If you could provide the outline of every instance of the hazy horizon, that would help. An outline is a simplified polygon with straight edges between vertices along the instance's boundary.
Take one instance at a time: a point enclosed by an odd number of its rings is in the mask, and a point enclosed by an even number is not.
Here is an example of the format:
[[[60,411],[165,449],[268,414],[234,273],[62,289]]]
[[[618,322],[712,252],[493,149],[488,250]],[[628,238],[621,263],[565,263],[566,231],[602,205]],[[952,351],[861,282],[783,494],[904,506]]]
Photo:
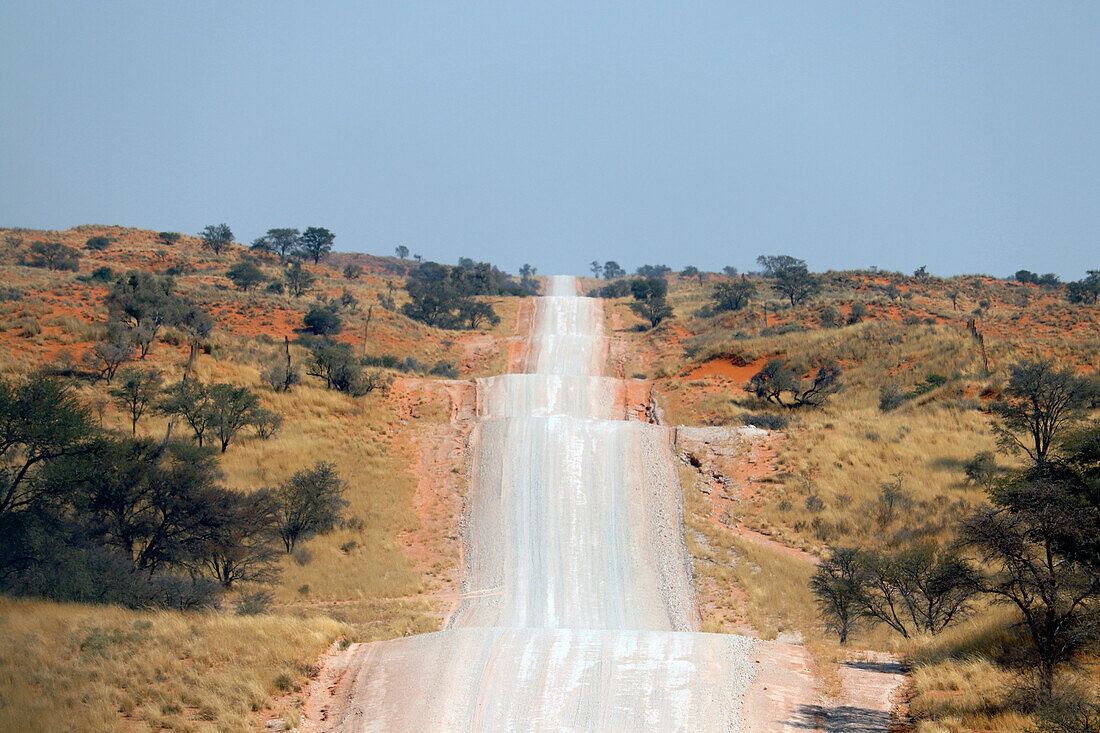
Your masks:
[[[616,260],[629,271],[642,264],[754,270],[756,255],[786,253],[805,259],[813,270],[878,268],[908,272],[924,264],[934,274],[1053,272],[1070,281],[1095,268],[1100,216],[1100,7],[1093,5],[950,3],[732,6],[691,3],[572,4],[474,3],[460,6],[301,4],[15,3],[0,6],[0,134],[0,225],[44,229],[99,223],[197,233],[205,224],[227,222],[244,244],[273,227],[327,226],[337,234],[336,249],[390,255],[398,244],[433,261],[486,260],[513,272],[527,261],[544,273],[586,274],[589,260]]]

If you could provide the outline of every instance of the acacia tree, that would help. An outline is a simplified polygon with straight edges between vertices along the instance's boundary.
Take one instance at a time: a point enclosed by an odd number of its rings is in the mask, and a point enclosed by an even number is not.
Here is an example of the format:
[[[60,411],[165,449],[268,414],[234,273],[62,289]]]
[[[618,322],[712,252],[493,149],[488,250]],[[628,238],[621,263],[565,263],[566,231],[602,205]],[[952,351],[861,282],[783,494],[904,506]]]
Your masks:
[[[229,268],[225,276],[231,281],[242,291],[247,292],[252,288],[264,282],[266,279],[261,269],[253,262],[249,260],[245,260]]]
[[[106,338],[96,343],[85,355],[85,359],[97,372],[99,377],[103,379],[110,385],[121,365],[131,359],[133,352],[133,340],[121,325],[116,323],[109,323]]]
[[[757,258],[757,262],[762,266],[765,276],[774,279],[772,287],[778,292],[787,297],[792,307],[821,291],[821,286],[820,278],[809,272],[805,261],[788,255],[767,256],[762,255]]]
[[[131,368],[127,368],[121,372],[119,382],[110,392],[116,403],[128,413],[131,419],[132,427],[132,435],[136,435],[136,425],[159,394],[161,383],[161,377],[159,372],[155,370],[145,371]]]
[[[1012,368],[1005,401],[995,410],[999,420],[994,426],[1003,451],[1024,453],[1031,462],[1025,468],[991,479],[987,493],[990,501],[961,524],[962,541],[980,555],[984,570],[978,586],[997,601],[1017,607],[1032,644],[1025,661],[1036,669],[1043,697],[1050,698],[1056,669],[1071,658],[1096,633],[1096,618],[1091,608],[1100,598],[1100,486],[1100,426],[1094,424],[1080,435],[1067,437],[1067,432],[1079,422],[1093,394],[1093,384],[1067,369],[1058,369],[1049,361],[1023,361]]]
[[[300,262],[295,261],[290,264],[285,273],[285,281],[288,289],[295,298],[299,297],[310,290],[316,281],[316,277],[308,269],[304,268]]]
[[[943,549],[931,543],[918,543],[887,554],[864,552],[860,561],[863,567],[866,589],[863,614],[867,617],[885,623],[907,639],[913,631],[937,634],[969,610],[970,601],[975,596],[977,575],[971,565],[951,549]]]
[[[626,274],[625,270],[615,261],[608,261],[603,264],[602,273],[604,279],[609,280],[624,277]]]
[[[395,252],[398,258],[403,259],[407,259],[409,255],[409,248],[404,245],[400,245],[395,248]]]
[[[300,233],[297,228],[274,228],[268,230],[265,235],[256,239],[251,246],[253,250],[275,254],[279,257],[281,263],[285,263],[291,258],[298,254]]]
[[[1100,513],[1095,501],[1095,481],[1091,488],[1072,472],[1049,463],[1003,480],[990,493],[991,504],[977,511],[961,524],[962,541],[977,553],[985,570],[978,583],[980,589],[999,602],[1017,607],[1032,645],[1021,661],[1035,667],[1044,697],[1051,696],[1056,668],[1070,660],[1095,633],[1094,619],[1088,607],[1100,599],[1100,570],[1095,549],[1100,530]]]
[[[862,623],[884,623],[908,639],[914,632],[939,633],[966,613],[975,594],[977,573],[956,551],[929,543],[917,543],[890,553],[881,553],[855,548],[832,548],[829,555],[816,570],[809,584],[827,629],[836,633],[843,644],[851,633]]]
[[[1044,464],[1058,434],[1082,418],[1095,393],[1095,385],[1091,380],[1077,375],[1069,368],[1059,369],[1052,360],[1021,361],[1010,368],[1010,379],[1004,391],[1004,400],[993,405],[993,409],[1000,419],[993,427],[1002,449],[1008,452],[1022,451],[1038,466]]]
[[[840,643],[844,644],[863,618],[866,598],[866,577],[858,548],[831,548],[829,556],[819,564],[810,582],[810,588],[815,597],[820,615],[825,623],[826,629],[837,634]]]
[[[217,502],[219,472],[216,459],[209,450],[179,441],[171,441],[164,445],[148,440],[112,439],[104,437],[97,441],[94,450],[74,460],[53,467],[52,484],[73,485],[81,496],[80,503],[105,543],[120,550],[138,568],[151,574],[172,566],[188,567],[200,560],[211,530],[219,521]]]
[[[307,374],[324,379],[327,388],[355,395],[359,392],[362,370],[361,362],[353,355],[351,345],[322,338],[311,348],[312,361],[307,368]]]
[[[820,406],[826,402],[829,397],[840,389],[840,369],[835,364],[828,362],[821,365],[808,381],[797,376],[794,372],[782,359],[775,358],[768,361],[757,374],[752,377],[747,386],[757,397],[789,409],[808,406]]]
[[[258,397],[247,388],[226,383],[215,383],[207,388],[207,398],[204,402],[208,414],[206,420],[208,426],[220,443],[220,452],[225,453],[229,444],[243,428],[251,424],[254,412],[259,406]]]
[[[327,256],[332,250],[335,235],[325,227],[308,227],[302,234],[299,240],[299,248],[302,253],[313,260],[314,264],[318,263],[321,258]]]
[[[192,363],[203,340],[208,338],[213,329],[214,323],[210,315],[200,307],[192,305],[186,308],[174,325],[186,334],[189,347],[189,364]]]
[[[206,386],[198,381],[182,382],[167,389],[157,404],[158,411],[167,416],[182,418],[192,430],[199,446],[203,446],[205,436],[211,420],[210,392]]]
[[[201,548],[194,553],[197,566],[208,571],[225,589],[231,589],[235,582],[271,582],[279,575],[278,526],[278,502],[272,491],[264,489],[247,494],[222,489],[211,493],[211,514],[215,519],[203,538]]]
[[[1066,287],[1066,292],[1067,298],[1071,303],[1093,304],[1097,303],[1100,298],[1100,270],[1088,270],[1085,278],[1081,280],[1068,283]]]
[[[86,451],[86,442],[92,432],[91,417],[69,388],[56,380],[38,374],[20,387],[0,378],[0,522],[41,502],[51,500],[49,487],[37,479],[37,471],[52,460]]]
[[[667,282],[663,279],[655,277],[631,281],[631,290],[634,300],[630,305],[632,311],[649,322],[653,328],[673,315],[673,308],[666,302]]]
[[[756,294],[756,286],[752,281],[744,279],[729,281],[720,281],[715,284],[715,288],[712,294],[713,308],[718,311],[737,311],[747,306],[750,300]]]
[[[171,277],[159,277],[150,273],[134,271],[119,277],[112,286],[106,300],[109,318],[127,326],[139,350],[141,358],[145,358],[160,329],[178,324],[190,308],[175,291],[175,284]]]
[[[215,255],[219,255],[233,243],[235,238],[228,224],[223,223],[215,225],[207,225],[199,235],[203,242],[204,246],[214,252]]]
[[[342,509],[348,505],[344,498],[346,487],[332,463],[319,462],[311,468],[299,471],[275,490],[280,534],[287,553],[291,553],[298,542],[331,530],[339,520]]]
[[[44,268],[56,271],[61,270],[75,271],[79,269],[80,252],[73,248],[57,242],[34,242],[31,246],[31,256],[27,263],[31,266]]]

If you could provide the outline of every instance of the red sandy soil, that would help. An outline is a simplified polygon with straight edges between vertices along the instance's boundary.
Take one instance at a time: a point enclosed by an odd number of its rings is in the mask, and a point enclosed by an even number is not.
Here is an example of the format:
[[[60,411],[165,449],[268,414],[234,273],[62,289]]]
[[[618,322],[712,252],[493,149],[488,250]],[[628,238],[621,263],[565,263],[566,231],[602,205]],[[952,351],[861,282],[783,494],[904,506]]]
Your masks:
[[[407,457],[417,478],[414,505],[420,521],[418,528],[397,537],[405,553],[427,582],[429,594],[443,603],[437,605],[441,624],[452,614],[460,601],[462,565],[459,526],[468,478],[465,469],[466,449],[475,418],[476,406],[476,388],[472,382],[398,378],[391,389],[390,399],[399,417],[404,420],[417,417],[421,408],[429,401],[444,400],[449,404],[450,418],[446,424],[422,425],[401,432],[394,445]]]
[[[773,432],[753,437],[743,436],[735,449],[730,450],[724,445],[706,444],[685,436],[685,431],[677,431],[676,447],[682,459],[697,470],[705,482],[704,494],[711,505],[710,519],[717,525],[724,527],[749,541],[773,548],[805,562],[815,564],[819,561],[816,556],[777,541],[767,534],[746,526],[759,509],[770,492],[783,485],[769,481],[778,471],[776,464],[777,448],[785,438],[785,433]]]
[[[507,369],[509,373],[517,373],[525,371],[529,352],[529,341],[521,336],[528,333],[533,329],[536,307],[534,300],[524,300],[517,307],[514,338],[509,342],[508,347]]]
[[[761,358],[748,363],[736,356],[727,356],[713,359],[703,363],[681,376],[690,379],[696,379],[712,377],[726,379],[741,384],[747,383],[766,363],[767,358]]]

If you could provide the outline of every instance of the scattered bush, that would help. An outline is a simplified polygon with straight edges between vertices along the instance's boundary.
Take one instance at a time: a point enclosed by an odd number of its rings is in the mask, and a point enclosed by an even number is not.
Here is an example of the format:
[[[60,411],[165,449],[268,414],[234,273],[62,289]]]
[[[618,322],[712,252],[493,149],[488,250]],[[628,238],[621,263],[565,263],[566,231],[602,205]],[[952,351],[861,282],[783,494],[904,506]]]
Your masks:
[[[630,283],[630,287],[634,302],[630,303],[630,308],[635,314],[649,322],[653,329],[673,315],[673,308],[666,302],[667,282],[659,277],[646,277],[645,279],[635,280]]]
[[[115,275],[114,271],[109,266],[100,266],[93,270],[88,277],[88,282],[93,282],[106,283],[110,282],[114,279]]]
[[[288,553],[294,552],[296,544],[313,536],[331,531],[339,520],[341,512],[347,504],[343,497],[347,486],[339,478],[333,463],[318,462],[313,468],[299,471],[276,489],[280,534]]]
[[[79,271],[80,252],[73,248],[56,242],[33,242],[30,248],[31,254],[27,262],[28,266],[44,268],[55,271],[67,270],[72,271]]]
[[[720,312],[740,310],[747,306],[751,299],[756,293],[756,286],[753,281],[744,278],[730,281],[719,281],[716,285],[711,297],[713,310]]]
[[[437,327],[451,329],[475,329],[487,324],[496,325],[501,320],[489,304],[473,299],[482,295],[524,295],[524,290],[504,273],[487,263],[477,263],[462,257],[459,267],[450,267],[433,262],[423,263],[410,273],[405,286],[411,301],[402,306],[401,311],[408,317]]]
[[[757,397],[789,409],[808,406],[819,406],[825,403],[829,397],[840,389],[840,370],[835,364],[827,363],[819,367],[810,380],[804,380],[798,377],[789,366],[780,359],[771,359],[765,365],[749,382],[748,387]]]
[[[229,268],[225,276],[237,287],[241,290],[246,292],[262,283],[267,279],[260,268],[253,262],[249,260],[245,260]]]
[[[898,408],[904,402],[905,398],[900,389],[895,385],[889,384],[880,388],[879,399],[878,405],[880,410],[884,412],[892,411]]]
[[[333,307],[329,306],[314,306],[306,315],[303,320],[305,328],[310,332],[319,336],[326,336],[339,333],[343,328],[342,320]]]
[[[273,596],[269,591],[259,590],[250,593],[242,594],[238,602],[235,614],[245,616],[266,614],[270,612],[270,608],[273,602]]]
[[[280,357],[273,358],[261,372],[261,379],[276,392],[289,392],[292,387],[300,383],[301,375],[297,367],[291,363],[289,357]]]
[[[857,302],[857,303],[852,304],[849,310],[848,323],[850,325],[858,323],[867,315],[867,307],[862,303]]]
[[[626,280],[613,280],[607,284],[590,292],[588,296],[610,299],[626,297],[630,294],[630,282]]]
[[[429,372],[430,375],[443,377],[449,379],[458,379],[458,372],[454,365],[449,362],[440,360],[434,365]]]
[[[281,426],[283,421],[281,414],[265,409],[255,409],[251,415],[251,424],[255,430],[257,437],[262,440],[267,440],[274,436]]]
[[[839,326],[842,322],[839,312],[832,306],[827,306],[819,313],[819,322],[822,328],[833,328]]]
[[[789,423],[789,418],[785,415],[769,413],[744,413],[739,416],[742,424],[768,430],[785,430]]]

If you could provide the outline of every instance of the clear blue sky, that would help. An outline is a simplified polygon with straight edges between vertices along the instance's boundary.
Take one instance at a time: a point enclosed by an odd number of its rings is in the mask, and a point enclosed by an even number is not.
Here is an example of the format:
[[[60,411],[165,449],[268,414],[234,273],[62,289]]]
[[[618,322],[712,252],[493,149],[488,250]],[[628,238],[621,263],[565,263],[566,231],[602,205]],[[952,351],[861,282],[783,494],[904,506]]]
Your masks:
[[[514,270],[528,261],[545,273],[586,271],[590,259],[614,259],[630,269],[642,263],[748,268],[761,252],[803,256],[814,270],[875,266],[910,271],[923,263],[934,273],[1054,271],[1074,280],[1100,263],[1100,3],[1008,2],[407,2],[63,2],[7,0],[0,5],[0,225],[60,229],[91,222],[194,232],[223,220],[246,243],[270,227],[324,225],[337,233],[337,248],[387,254],[398,244],[443,263],[468,255]]]

